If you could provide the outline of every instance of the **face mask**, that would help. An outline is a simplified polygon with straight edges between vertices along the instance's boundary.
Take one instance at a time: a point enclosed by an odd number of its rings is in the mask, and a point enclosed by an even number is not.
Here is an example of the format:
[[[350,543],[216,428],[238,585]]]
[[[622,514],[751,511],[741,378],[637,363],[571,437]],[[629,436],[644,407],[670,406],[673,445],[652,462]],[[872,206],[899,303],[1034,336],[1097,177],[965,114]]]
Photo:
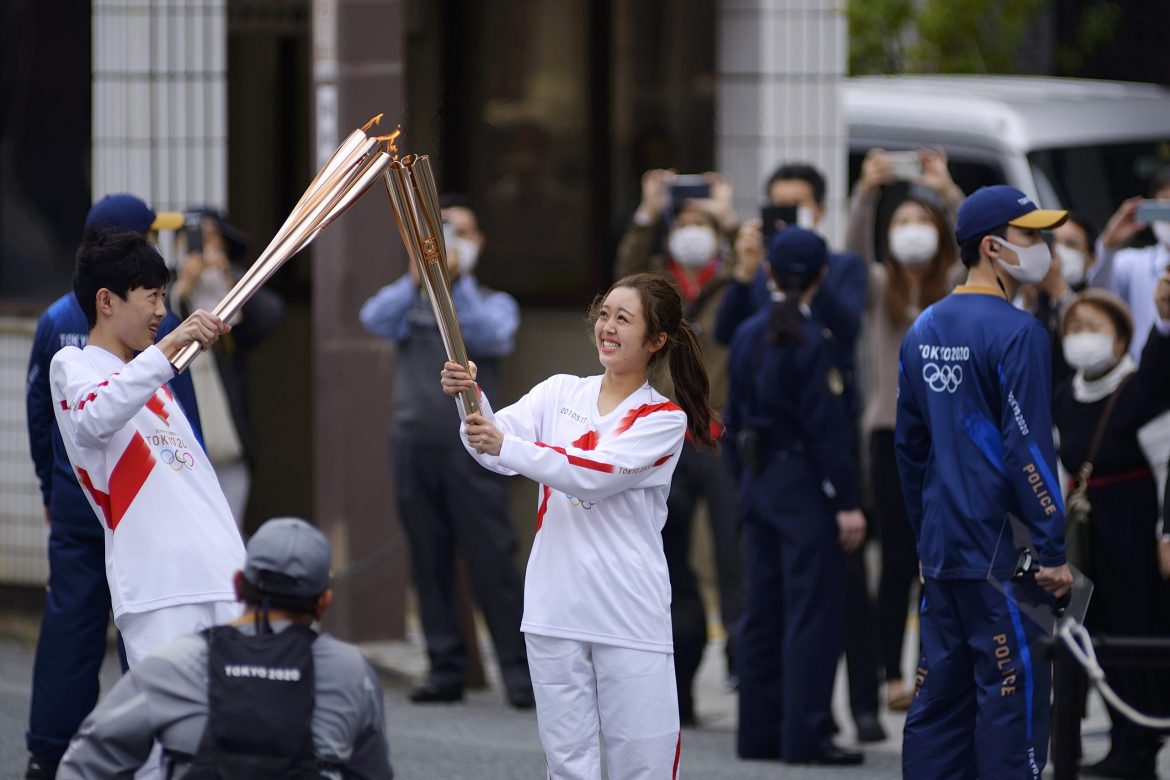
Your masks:
[[[1085,278],[1086,253],[1082,251],[1058,244],[1054,249],[1061,262],[1061,273],[1066,283],[1072,286],[1079,285]]]
[[[717,247],[717,237],[712,229],[698,225],[688,225],[677,229],[672,232],[668,241],[668,250],[671,258],[683,266],[689,268],[696,268],[704,266],[715,256]]]
[[[812,230],[815,228],[815,210],[807,207],[797,207],[797,226],[803,229]]]
[[[1113,350],[1114,339],[1110,334],[1094,333],[1078,333],[1067,336],[1063,339],[1063,350],[1066,361],[1073,367],[1086,374],[1101,374],[1118,362]]]
[[[1011,250],[1016,253],[1020,265],[1012,265],[997,257],[997,262],[1004,271],[1020,283],[1029,284],[1035,284],[1042,280],[1046,274],[1051,263],[1051,254],[1047,244],[1042,241],[1027,247],[1016,246],[1002,238],[994,237],[994,241],[1001,246]]]
[[[939,234],[937,228],[931,224],[920,223],[896,226],[890,231],[889,238],[891,253],[896,260],[907,267],[920,267],[930,263],[938,252]]]
[[[1166,221],[1156,221],[1152,223],[1152,230],[1159,243],[1165,248],[1170,249],[1170,222]]]
[[[454,250],[457,254],[460,275],[471,273],[477,265],[479,246],[473,241],[458,236],[452,223],[446,222],[444,226],[444,243],[449,251]]]

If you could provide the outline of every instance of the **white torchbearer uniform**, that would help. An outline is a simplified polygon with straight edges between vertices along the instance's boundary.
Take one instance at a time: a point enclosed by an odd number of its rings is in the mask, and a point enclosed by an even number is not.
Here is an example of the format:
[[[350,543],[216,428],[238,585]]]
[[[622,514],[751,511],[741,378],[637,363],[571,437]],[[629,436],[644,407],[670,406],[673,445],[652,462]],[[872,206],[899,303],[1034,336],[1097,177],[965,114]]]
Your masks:
[[[526,572],[523,622],[541,737],[551,780],[596,780],[601,777],[599,739],[603,738],[611,780],[677,778],[681,744],[673,661],[669,577],[661,539],[670,482],[686,433],[686,414],[646,383],[605,416],[596,409],[602,378],[557,375],[539,384],[515,404],[494,413],[485,395],[480,397],[483,415],[493,420],[505,437],[499,456],[476,454],[461,427],[465,447],[483,466],[506,475],[522,474],[538,482],[536,535]]]
[[[68,346],[55,354],[50,366],[50,384],[55,414],[67,452],[88,501],[105,530],[106,570],[115,622],[121,630],[131,664],[180,635],[193,632],[224,615],[238,612],[231,578],[244,565],[243,542],[210,463],[181,408],[163,384],[174,376],[168,359],[153,345],[127,363],[101,347],[90,345],[83,350]],[[202,604],[203,610],[176,609]]]

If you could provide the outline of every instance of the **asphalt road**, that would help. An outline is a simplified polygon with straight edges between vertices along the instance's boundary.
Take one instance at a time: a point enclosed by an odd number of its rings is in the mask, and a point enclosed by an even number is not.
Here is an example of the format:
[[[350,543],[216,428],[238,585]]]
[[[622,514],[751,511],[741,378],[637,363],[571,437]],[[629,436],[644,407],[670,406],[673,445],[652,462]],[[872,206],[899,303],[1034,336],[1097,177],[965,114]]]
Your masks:
[[[506,705],[501,695],[492,691],[472,692],[462,704],[414,706],[406,700],[406,689],[388,683],[385,687],[387,724],[394,766],[399,780],[532,780],[546,776],[533,713],[515,711]],[[882,714],[890,740],[866,748],[867,762],[860,768],[785,767],[771,762],[744,762],[734,756],[734,694],[722,691],[717,653],[710,653],[701,673],[697,710],[705,726],[684,731],[681,777],[706,780],[832,780],[851,778],[894,780],[900,777],[900,718]],[[14,629],[0,621],[0,780],[21,779],[26,759],[23,734],[26,728],[33,657],[33,630],[26,627]],[[1100,707],[1085,725],[1085,753],[1089,760],[1099,757],[1108,746]],[[109,653],[103,671],[103,691],[117,680],[116,655]],[[841,743],[850,746],[849,723],[840,694],[835,703],[839,721],[846,727]],[[1161,771],[1170,769],[1170,749],[1162,754]]]

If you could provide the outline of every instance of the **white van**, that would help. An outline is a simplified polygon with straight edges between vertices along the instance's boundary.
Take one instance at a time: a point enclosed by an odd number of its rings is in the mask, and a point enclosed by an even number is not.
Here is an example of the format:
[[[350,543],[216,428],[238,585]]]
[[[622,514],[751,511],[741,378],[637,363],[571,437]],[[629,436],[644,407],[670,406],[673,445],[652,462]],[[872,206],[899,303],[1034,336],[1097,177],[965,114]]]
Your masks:
[[[968,193],[985,184],[1010,183],[1035,197],[1043,207],[1071,208],[1087,217],[1100,229],[1124,198],[1145,194],[1150,174],[1170,162],[1170,91],[1157,85],[1043,77],[892,76],[851,78],[844,81],[844,109],[849,138],[850,184],[856,181],[865,152],[874,147],[897,150],[940,146],[947,151],[954,180]]]

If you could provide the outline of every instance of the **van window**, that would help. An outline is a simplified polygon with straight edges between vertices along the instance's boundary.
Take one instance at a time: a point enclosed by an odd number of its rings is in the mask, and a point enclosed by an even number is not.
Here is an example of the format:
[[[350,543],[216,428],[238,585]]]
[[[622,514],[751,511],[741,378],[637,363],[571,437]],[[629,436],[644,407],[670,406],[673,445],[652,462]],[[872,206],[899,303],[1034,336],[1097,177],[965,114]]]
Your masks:
[[[1150,141],[1039,150],[1029,154],[1028,159],[1035,172],[1049,181],[1062,205],[1085,215],[1100,231],[1123,200],[1136,195],[1146,196],[1149,179],[1161,166],[1170,165],[1170,137]]]

